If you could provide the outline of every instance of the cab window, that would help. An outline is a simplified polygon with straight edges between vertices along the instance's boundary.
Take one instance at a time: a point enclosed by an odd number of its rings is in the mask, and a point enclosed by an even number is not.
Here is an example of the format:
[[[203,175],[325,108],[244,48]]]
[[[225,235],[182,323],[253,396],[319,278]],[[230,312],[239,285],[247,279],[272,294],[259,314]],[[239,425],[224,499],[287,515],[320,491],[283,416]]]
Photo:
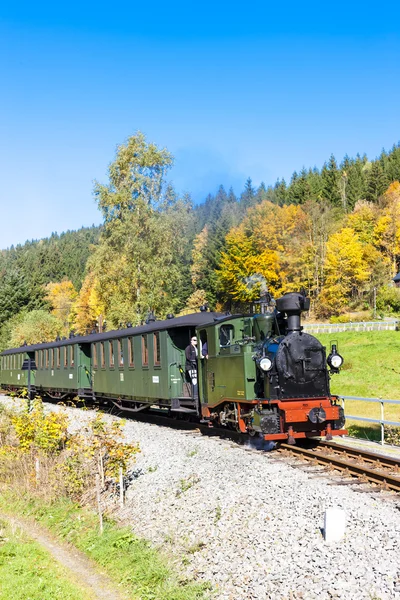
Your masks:
[[[234,341],[234,326],[230,324],[225,324],[220,326],[219,337],[220,348],[229,347]]]

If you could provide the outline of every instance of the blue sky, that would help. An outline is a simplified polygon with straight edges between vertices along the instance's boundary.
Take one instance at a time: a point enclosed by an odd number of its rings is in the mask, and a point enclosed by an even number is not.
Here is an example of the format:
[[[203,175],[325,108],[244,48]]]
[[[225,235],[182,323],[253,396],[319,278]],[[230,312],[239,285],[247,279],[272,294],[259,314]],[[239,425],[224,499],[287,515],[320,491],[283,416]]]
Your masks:
[[[248,175],[257,183],[273,184],[278,177],[287,177],[303,166],[321,166],[332,151],[339,161],[346,154],[367,153],[371,158],[400,139],[400,2],[386,2],[379,6],[363,2],[309,3],[234,2],[161,2],[71,3],[3,2],[0,11],[0,157],[1,171],[0,202],[1,213],[0,248],[101,221],[92,194],[94,178],[106,183],[108,164],[112,161],[116,146],[139,129],[152,141],[167,148],[175,155],[175,165],[169,176],[179,192],[189,191],[197,203],[221,183],[240,192]]]

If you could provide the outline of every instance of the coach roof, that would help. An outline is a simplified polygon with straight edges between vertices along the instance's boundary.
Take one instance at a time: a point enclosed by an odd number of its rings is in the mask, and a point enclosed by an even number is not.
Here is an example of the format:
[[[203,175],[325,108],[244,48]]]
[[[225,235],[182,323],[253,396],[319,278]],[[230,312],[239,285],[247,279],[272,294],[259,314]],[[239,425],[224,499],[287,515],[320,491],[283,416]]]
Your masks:
[[[220,313],[208,312],[198,312],[170,319],[157,321],[152,321],[148,324],[136,327],[109,331],[109,332],[86,335],[87,336],[76,336],[52,342],[47,342],[31,345],[25,345],[18,348],[10,349],[3,351],[0,355],[4,355],[29,352],[69,345],[92,343],[148,333],[152,332],[161,331],[183,327],[191,327],[195,328],[199,326],[214,323],[212,322],[223,320],[231,317]]]

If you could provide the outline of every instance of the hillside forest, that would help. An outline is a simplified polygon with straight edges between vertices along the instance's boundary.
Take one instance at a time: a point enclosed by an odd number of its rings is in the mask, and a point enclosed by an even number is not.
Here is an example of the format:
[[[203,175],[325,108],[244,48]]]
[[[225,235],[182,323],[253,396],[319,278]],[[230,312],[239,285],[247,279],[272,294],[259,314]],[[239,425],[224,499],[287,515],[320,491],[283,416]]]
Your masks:
[[[312,319],[354,320],[356,314],[369,318],[376,307],[377,315],[400,312],[400,290],[392,285],[392,279],[398,271],[400,256],[400,143],[371,161],[365,156],[345,157],[339,165],[333,155],[321,168],[305,168],[293,173],[289,183],[282,179],[267,187],[263,182],[256,190],[249,177],[240,196],[221,185],[215,195],[209,194],[203,203],[194,205],[189,194],[178,195],[167,177],[174,160],[169,151],[148,141],[138,132],[118,147],[105,183],[95,182],[94,195],[103,218],[102,226],[71,231],[3,250],[0,254],[0,349],[49,340],[68,335],[140,324],[152,313],[158,318],[198,309],[204,304],[215,310],[242,310],[259,296],[264,286],[275,297],[288,291],[303,290],[311,297]]]

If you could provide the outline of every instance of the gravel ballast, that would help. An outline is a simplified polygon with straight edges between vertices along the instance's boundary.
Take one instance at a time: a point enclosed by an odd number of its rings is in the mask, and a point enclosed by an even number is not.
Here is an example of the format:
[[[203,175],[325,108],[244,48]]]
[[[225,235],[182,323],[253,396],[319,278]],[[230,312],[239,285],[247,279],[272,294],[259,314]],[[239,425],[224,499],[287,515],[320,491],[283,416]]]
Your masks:
[[[131,526],[135,533],[166,549],[176,560],[186,576],[211,583],[214,591],[211,596],[222,600],[281,599],[352,599],[382,600],[400,598],[400,499],[393,494],[377,492],[361,484],[343,485],[343,479],[335,480],[321,468],[285,460],[273,453],[256,452],[216,438],[210,438],[194,433],[128,420],[125,427],[126,440],[139,442],[141,451],[131,469],[131,481],[126,496],[126,506],[119,511],[120,518]],[[341,541],[327,543],[323,536],[324,513],[329,506],[345,510],[347,523],[344,537]],[[94,415],[94,411],[67,409],[73,429],[78,428]],[[0,401],[9,403],[3,396]],[[62,409],[50,405],[53,410]],[[105,419],[117,418],[106,415]]]

